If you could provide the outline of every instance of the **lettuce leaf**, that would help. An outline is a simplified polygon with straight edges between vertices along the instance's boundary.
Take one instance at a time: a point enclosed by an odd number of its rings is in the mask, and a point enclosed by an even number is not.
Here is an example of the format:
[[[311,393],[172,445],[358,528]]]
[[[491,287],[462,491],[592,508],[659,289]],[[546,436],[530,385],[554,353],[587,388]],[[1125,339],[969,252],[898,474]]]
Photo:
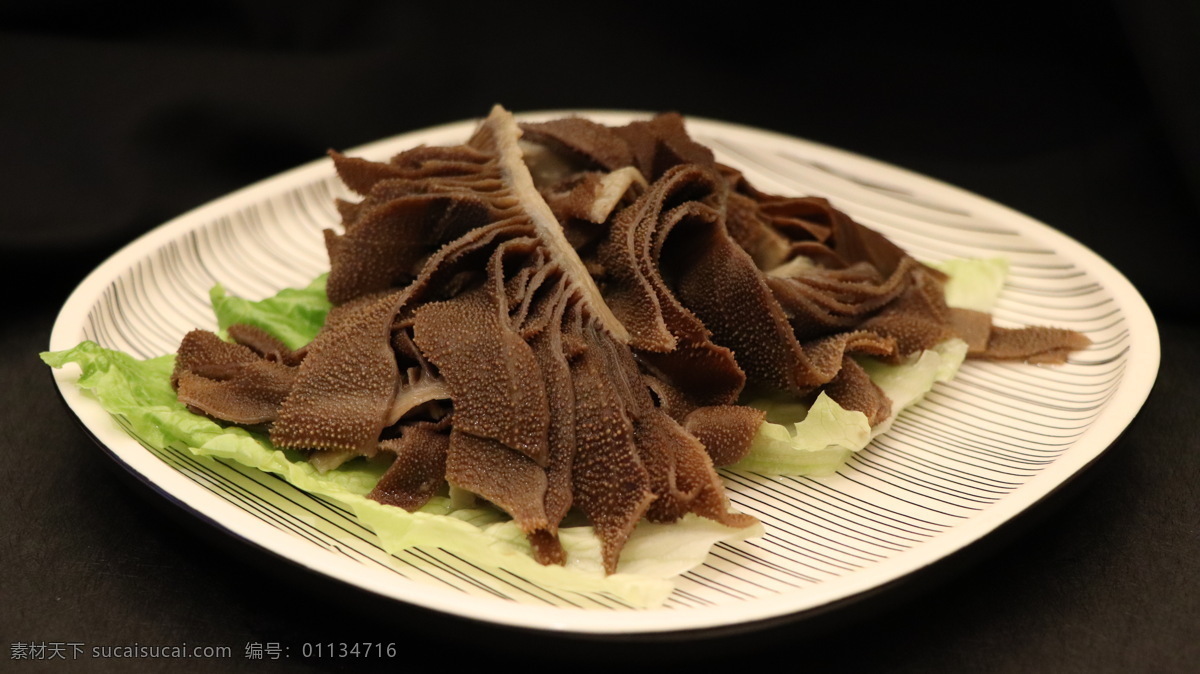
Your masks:
[[[766,474],[783,474],[820,476],[832,474],[847,460],[852,452],[865,447],[871,437],[871,427],[864,412],[845,410],[822,391],[811,407],[768,399],[751,400],[751,405],[766,410],[768,414],[752,441],[748,455],[730,468]]]
[[[1009,263],[1005,258],[965,259],[959,258],[928,264],[950,276],[944,287],[947,304],[952,307],[975,310],[987,313],[992,311],[999,296],[1008,272]]]
[[[186,448],[196,455],[239,464],[278,475],[305,492],[339,501],[375,533],[382,548],[392,554],[417,546],[445,548],[485,569],[506,569],[549,588],[569,592],[603,592],[637,608],[659,606],[673,590],[673,578],[702,563],[715,543],[762,535],[761,527],[734,529],[691,515],[670,526],[641,522],[624,547],[618,573],[604,576],[599,541],[588,526],[564,527],[559,534],[570,559],[565,567],[543,566],[533,560],[525,535],[505,514],[493,508],[461,507],[457,500],[440,495],[415,514],[365,498],[383,472],[383,466],[358,460],[320,474],[300,453],[275,449],[264,435],[219,423],[191,412],[177,400],[169,381],[174,362],[173,354],[144,361],[85,341],[71,350],[40,354],[45,363],[58,369],[73,363],[81,367],[78,382],[110,413],[126,420],[131,431],[150,446]],[[810,408],[793,400],[761,399],[750,402],[768,412],[747,458],[732,468],[770,474],[827,475],[837,470],[853,452],[862,449],[891,422],[870,429],[863,413],[845,410],[823,393]],[[209,294],[222,332],[235,322],[261,326],[293,349],[305,345],[318,333],[331,306],[325,296],[325,275],[304,288],[288,289],[264,300],[252,301],[228,295],[219,284]],[[921,399],[935,383],[952,377],[965,356],[965,343],[952,339],[897,366],[868,359],[861,361],[872,378],[892,399],[895,413]],[[952,276],[946,290],[952,306],[992,307],[1008,265],[1002,260],[948,262],[938,266]]]
[[[801,475],[822,476],[832,474],[855,452],[865,448],[871,439],[887,431],[902,410],[920,401],[936,384],[953,378],[966,356],[967,344],[959,339],[951,339],[912,357],[904,363],[891,365],[866,357],[858,359],[872,380],[892,400],[892,415],[872,429],[863,413],[844,409],[822,392],[810,408],[791,399],[762,397],[749,400],[747,404],[766,411],[767,417],[754,438],[748,455],[730,468],[772,475]],[[946,297],[949,306],[990,312],[1002,288],[1008,267],[1006,259],[957,259],[931,265],[948,274]]]
[[[210,290],[210,299],[222,337],[231,324],[247,324],[256,326],[275,336],[291,349],[296,349],[309,343],[320,330],[331,307],[325,291],[327,274],[322,274],[306,287],[284,289],[274,296],[258,301],[253,301],[229,295],[219,283]]]
[[[206,417],[192,413],[177,400],[169,381],[174,364],[173,354],[144,361],[87,341],[69,350],[40,354],[45,363],[59,369],[73,363],[81,368],[77,384],[91,394],[110,414],[124,418],[131,432],[150,446],[186,448],[195,455],[232,462],[278,475],[300,490],[337,501],[353,511],[357,518],[377,535],[381,547],[392,555],[419,545],[447,550],[486,570],[504,569],[557,592],[601,592],[635,608],[660,606],[674,588],[673,578],[701,564],[714,544],[761,535],[761,526],[735,530],[693,515],[669,526],[641,522],[626,543],[616,575],[604,574],[599,541],[589,526],[565,527],[559,533],[569,560],[565,567],[543,566],[533,560],[527,538],[505,514],[493,508],[455,508],[449,496],[437,497],[415,514],[366,498],[385,468],[361,459],[320,474],[300,453],[276,449],[264,435],[234,426],[226,427]],[[256,325],[272,324],[290,313],[297,322],[289,333],[294,338],[305,331],[320,304],[300,293],[315,292],[315,285],[301,291],[287,292],[259,303],[213,294],[226,300],[218,311],[229,310],[222,322],[252,319]]]
[[[910,358],[907,362],[895,365],[887,364],[871,358],[864,358],[859,361],[874,383],[879,386],[892,402],[892,416],[872,429],[871,438],[886,432],[903,409],[920,402],[936,383],[948,381],[954,377],[966,357],[968,346],[962,339],[951,339]]]

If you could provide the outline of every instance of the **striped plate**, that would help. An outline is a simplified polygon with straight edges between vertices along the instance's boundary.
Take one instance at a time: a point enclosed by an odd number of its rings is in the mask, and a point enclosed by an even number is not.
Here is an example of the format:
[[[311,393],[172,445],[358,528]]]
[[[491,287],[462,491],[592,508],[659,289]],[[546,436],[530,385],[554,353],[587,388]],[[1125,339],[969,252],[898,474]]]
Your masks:
[[[886,234],[920,259],[1005,256],[1012,270],[994,315],[1000,325],[1055,324],[1085,332],[1095,344],[1060,367],[969,362],[954,381],[941,385],[834,476],[819,479],[724,472],[735,506],[764,520],[765,537],[716,547],[704,565],[684,575],[663,608],[632,611],[606,595],[563,596],[512,578],[488,575],[442,551],[418,549],[393,558],[382,551],[365,528],[340,505],[296,491],[276,478],[233,466],[208,467],[184,452],[148,450],[74,387],[71,372],[57,373],[61,393],[92,434],[124,468],[188,511],[289,561],[389,598],[484,621],[545,630],[599,634],[661,633],[740,625],[805,614],[887,585],[978,540],[1050,493],[1098,457],[1128,425],[1150,391],[1160,361],[1157,328],[1145,303],[1128,281],[1098,256],[1048,226],[972,194],[876,161],[794,138],[714,121],[689,119],[690,132],[768,193],[824,195],[859,221]],[[348,195],[324,159],[238,191],[160,226],[129,245],[88,276],[65,304],[52,333],[50,349],[67,349],[85,338],[144,357],[173,352],[187,329],[214,327],[206,291],[220,281],[231,293],[255,299],[308,281],[327,267],[321,231],[339,222],[332,198]],[[407,134],[353,150],[350,154],[380,159],[413,145],[461,143],[475,124],[467,121]],[[630,113],[581,113],[612,125],[630,120]],[[563,115],[556,112],[528,116],[539,119]]]

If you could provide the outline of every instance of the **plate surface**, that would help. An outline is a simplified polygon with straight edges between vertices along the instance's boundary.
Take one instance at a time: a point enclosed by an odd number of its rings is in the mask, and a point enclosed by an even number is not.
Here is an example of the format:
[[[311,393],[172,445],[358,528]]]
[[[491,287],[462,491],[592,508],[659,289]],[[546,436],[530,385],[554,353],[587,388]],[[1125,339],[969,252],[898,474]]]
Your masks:
[[[741,169],[758,189],[779,194],[824,196],[860,222],[882,232],[921,260],[1004,256],[1010,261],[1010,275],[994,314],[1000,325],[1053,324],[1085,332],[1095,344],[1060,367],[968,362],[954,381],[940,385],[838,473],[827,478],[771,477],[723,471],[735,508],[759,516],[768,532],[763,538],[716,546],[704,565],[685,575],[662,609],[630,610],[604,596],[558,596],[516,581],[489,575],[438,551],[415,550],[390,558],[346,509],[295,490],[272,476],[224,465],[211,469],[184,452],[148,450],[74,386],[74,371],[55,371],[62,396],[98,441],[128,470],[169,498],[227,531],[289,560],[379,595],[474,619],[544,630],[600,634],[649,633],[721,627],[802,613],[888,584],[961,549],[1027,509],[1100,456],[1129,424],[1149,393],[1159,365],[1158,330],[1144,301],[1124,277],[1091,251],[1047,226],[978,196],[873,160],[791,137],[710,120],[688,118],[690,135],[715,150],[718,160]],[[145,358],[174,351],[187,330],[214,327],[207,290],[219,281],[233,294],[256,299],[308,282],[327,267],[321,230],[339,224],[334,197],[349,197],[328,160],[319,160],[222,198],[159,227],[127,246],[88,276],[64,305],[51,336],[51,350],[68,349],[86,338]],[[476,122],[465,121],[398,136],[347,152],[379,160],[418,144],[454,144],[467,139]],[[630,113],[580,112],[598,121],[617,125],[636,117]],[[545,119],[565,112],[524,115],[523,119]]]

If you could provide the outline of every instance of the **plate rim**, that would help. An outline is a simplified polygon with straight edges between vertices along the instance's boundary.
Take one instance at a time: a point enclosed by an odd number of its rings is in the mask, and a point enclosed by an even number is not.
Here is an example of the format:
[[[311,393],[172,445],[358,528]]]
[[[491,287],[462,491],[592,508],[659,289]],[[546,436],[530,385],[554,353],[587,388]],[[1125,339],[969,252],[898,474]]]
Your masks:
[[[697,631],[802,616],[903,579],[971,545],[1038,504],[1082,472],[1114,444],[1144,404],[1157,377],[1161,357],[1157,326],[1147,303],[1123,274],[1080,242],[1034,218],[982,196],[925,175],[849,151],[771,130],[701,117],[685,116],[689,131],[704,130],[804,146],[839,161],[913,181],[957,201],[965,200],[1019,227],[1020,235],[1034,237],[1092,274],[1112,296],[1131,327],[1124,374],[1103,414],[1093,421],[1071,449],[1088,439],[1098,446],[1066,453],[964,526],[948,529],[921,547],[925,554],[908,554],[902,563],[893,558],[884,570],[878,565],[854,572],[856,591],[847,593],[832,581],[804,588],[809,600],[797,608],[793,593],[757,598],[742,605],[693,608],[682,610],[652,609],[618,613],[619,620],[598,620],[603,612],[523,605],[500,600],[468,598],[414,581],[399,583],[406,591],[396,592],[338,574],[327,558],[299,559],[286,553],[290,542],[282,532],[245,532],[255,526],[237,526],[238,512],[145,449],[74,385],[75,369],[53,370],[59,393],[89,435],[119,465],[169,501],[226,533],[307,569],[380,596],[477,621],[550,632],[613,635],[660,634]],[[50,335],[50,350],[70,349],[79,342],[83,320],[107,286],[135,262],[170,241],[209,222],[213,216],[333,174],[331,160],[319,158],[218,197],[165,222],[129,242],[84,277],[62,306]],[[376,156],[415,141],[443,135],[465,137],[481,117],[427,127],[367,143],[345,151],[350,156]],[[519,114],[517,118],[531,120],[576,115],[612,122],[646,117],[653,113],[621,110],[544,110]],[[486,602],[495,608],[481,616],[476,605]],[[133,462],[122,450],[146,454]],[[178,493],[201,499],[202,508]],[[387,584],[397,585],[395,577],[387,576]],[[736,617],[749,611],[754,617]]]

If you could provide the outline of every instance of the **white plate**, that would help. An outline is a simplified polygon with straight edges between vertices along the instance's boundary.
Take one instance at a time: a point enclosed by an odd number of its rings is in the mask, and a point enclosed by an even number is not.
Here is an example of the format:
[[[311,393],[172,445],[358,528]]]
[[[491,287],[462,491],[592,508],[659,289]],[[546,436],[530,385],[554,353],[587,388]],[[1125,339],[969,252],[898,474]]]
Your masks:
[[[799,614],[874,590],[962,549],[1022,512],[1079,472],[1113,443],[1143,405],[1158,371],[1159,349],[1156,325],[1143,299],[1123,276],[1085,247],[1039,222],[975,195],[879,162],[795,138],[709,120],[688,119],[689,132],[765,192],[823,195],[861,222],[882,232],[922,259],[1005,256],[1012,271],[994,316],[1000,324],[1056,324],[1088,333],[1095,345],[1060,367],[968,362],[954,381],[937,387],[921,404],[903,414],[892,429],[831,478],[772,478],[725,472],[736,507],[764,520],[766,537],[717,547],[704,565],[683,577],[667,603],[657,610],[627,610],[604,596],[556,597],[515,581],[492,577],[437,551],[415,551],[390,559],[346,510],[292,489],[275,478],[228,466],[211,471],[185,453],[149,451],[75,388],[71,372],[56,373],[62,395],[96,439],[128,470],[158,491],[224,530],[313,570],[386,597],[479,620],[544,630],[598,634],[655,633],[721,627]],[[162,225],[124,248],[89,275],[67,301],[54,327],[50,349],[67,349],[86,338],[145,357],[173,352],[187,329],[214,326],[206,293],[217,281],[237,295],[256,299],[308,281],[327,267],[321,231],[338,223],[333,197],[349,196],[324,158],[227,196]],[[410,133],[352,150],[349,154],[381,159],[418,144],[450,144],[464,141],[476,123],[467,121]],[[595,120],[617,125],[634,117],[630,113],[584,112]],[[611,610],[584,610],[569,604],[607,607]],[[525,118],[561,117],[558,111]]]

